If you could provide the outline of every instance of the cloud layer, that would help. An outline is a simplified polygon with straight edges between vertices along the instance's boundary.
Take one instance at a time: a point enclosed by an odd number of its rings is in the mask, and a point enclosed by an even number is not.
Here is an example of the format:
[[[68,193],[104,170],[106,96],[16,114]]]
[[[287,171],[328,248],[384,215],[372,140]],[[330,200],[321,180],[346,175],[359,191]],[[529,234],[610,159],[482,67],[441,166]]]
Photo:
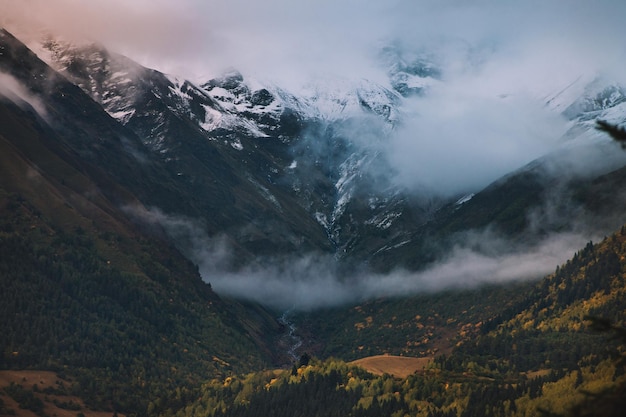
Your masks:
[[[199,75],[221,67],[234,66],[246,72],[281,78],[297,78],[315,72],[328,72],[358,78],[376,75],[371,60],[375,54],[373,50],[380,41],[399,40],[415,46],[436,47],[446,54],[447,66],[454,69],[467,66],[466,52],[459,44],[469,45],[474,50],[492,50],[493,56],[476,56],[473,64],[480,62],[486,65],[496,56],[517,64],[518,74],[539,64],[546,73],[542,74],[543,82],[550,82],[552,76],[561,76],[563,71],[579,71],[581,66],[595,65],[620,67],[624,57],[624,33],[623,17],[626,13],[626,4],[614,0],[551,2],[532,0],[522,2],[476,1],[393,0],[387,2],[348,0],[322,0],[295,3],[287,0],[269,0],[262,2],[243,0],[220,1],[188,0],[110,0],[103,2],[80,0],[0,0],[0,23],[11,29],[24,31],[45,27],[67,36],[94,39],[158,69],[187,71],[182,76]]]
[[[447,196],[478,191],[492,181],[555,149],[560,143],[560,139],[567,129],[567,122],[558,115],[547,109],[537,100],[527,97],[510,97],[486,96],[478,97],[470,92],[465,93],[463,87],[447,84],[437,93],[415,100],[412,110],[416,113],[390,139],[391,145],[388,149],[389,158],[393,166],[398,168],[400,182],[409,188]]]
[[[448,289],[466,289],[494,283],[503,284],[516,281],[538,279],[554,271],[555,267],[569,259],[590,240],[590,234],[576,231],[553,234],[532,246],[521,246],[488,231],[472,231],[458,236],[447,257],[418,272],[414,272],[398,269],[386,274],[378,274],[363,268],[346,274],[333,256],[311,253],[299,256],[277,256],[256,261],[233,271],[233,252],[228,239],[222,236],[209,237],[202,230],[202,225],[192,219],[169,215],[155,208],[126,207],[125,212],[146,224],[159,227],[175,240],[184,253],[194,262],[198,264],[201,275],[220,294],[254,301],[279,310],[306,310],[343,305],[381,297],[397,297],[418,294],[426,294]]]

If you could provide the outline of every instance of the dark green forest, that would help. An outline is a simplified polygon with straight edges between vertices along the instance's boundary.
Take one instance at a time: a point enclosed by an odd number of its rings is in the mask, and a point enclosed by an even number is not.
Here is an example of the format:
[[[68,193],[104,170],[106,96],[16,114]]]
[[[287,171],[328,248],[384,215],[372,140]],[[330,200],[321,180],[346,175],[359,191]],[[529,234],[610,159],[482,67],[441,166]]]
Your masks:
[[[243,323],[240,319],[248,314],[241,305],[220,299],[200,278],[195,267],[163,242],[145,239],[133,240],[105,233],[96,237],[79,228],[70,233],[52,228],[38,211],[16,194],[1,194],[0,241],[0,322],[1,346],[0,369],[33,369],[52,370],[71,378],[72,392],[79,395],[94,409],[113,410],[144,414],[149,398],[173,396],[181,388],[192,386],[209,377],[247,369],[261,369],[271,362],[269,354],[264,354],[261,341],[251,337],[253,323]],[[125,256],[130,268],[102,255],[107,252],[114,255],[125,247],[130,250]],[[269,327],[265,331],[269,341],[276,330]]]

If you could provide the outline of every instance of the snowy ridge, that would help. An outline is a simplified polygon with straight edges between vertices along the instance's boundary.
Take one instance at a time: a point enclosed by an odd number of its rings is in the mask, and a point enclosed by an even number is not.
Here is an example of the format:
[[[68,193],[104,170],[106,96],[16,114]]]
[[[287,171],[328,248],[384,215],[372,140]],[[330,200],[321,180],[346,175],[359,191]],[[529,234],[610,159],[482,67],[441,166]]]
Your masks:
[[[139,84],[142,75],[146,70],[135,62],[120,55],[111,54],[100,46],[92,44],[77,45],[72,43],[50,39],[46,39],[36,51],[40,57],[58,71],[62,73],[85,91],[113,117],[124,124],[134,115],[135,111],[133,105],[140,91]]]
[[[294,109],[308,118],[315,118],[327,121],[345,120],[363,115],[364,112],[374,114],[381,117],[390,124],[398,121],[400,117],[399,109],[401,100],[401,96],[396,92],[376,83],[365,80],[352,81],[346,80],[329,79],[312,82],[303,87],[297,96],[280,89],[275,89],[276,95],[280,97],[287,107]]]
[[[541,100],[546,103],[546,106],[556,112],[562,113],[578,99],[583,94],[587,85],[595,78],[592,76],[582,74],[573,80],[568,80],[562,85],[556,87],[554,91],[541,95]]]
[[[601,77],[597,77],[586,86],[584,92],[564,110],[563,114],[570,119],[577,118],[582,118],[597,117],[602,115],[602,113],[615,107],[626,101],[626,88],[611,80],[608,80]]]
[[[599,74],[582,74],[575,79],[568,82],[558,88],[555,92],[545,95],[543,99],[547,106],[551,109],[562,114],[569,119],[572,120],[583,117],[588,119],[589,115],[597,116],[597,112],[611,108],[626,100],[626,89],[618,83]]]
[[[475,193],[471,193],[462,197],[455,202],[455,205],[459,206],[469,201],[474,197]]]
[[[425,94],[434,86],[441,82],[441,71],[438,65],[436,64],[437,60],[433,54],[423,52],[410,52],[397,45],[386,45],[381,47],[379,57],[382,63],[386,68],[390,83],[393,89],[401,95],[407,97]]]
[[[367,80],[319,79],[306,85],[295,94],[270,83],[246,79],[238,72],[233,70],[200,86],[220,106],[219,110],[205,109],[210,116],[202,127],[207,130],[222,128],[233,128],[249,122],[248,131],[253,131],[253,125],[261,131],[254,136],[263,137],[261,133],[271,137],[279,125],[284,111],[296,114],[301,123],[331,126],[335,134],[328,138],[317,138],[322,142],[327,141],[330,148],[320,154],[321,158],[309,153],[304,153],[285,168],[292,192],[299,196],[301,204],[325,231],[330,240],[339,247],[346,245],[347,241],[355,237],[347,237],[363,226],[386,230],[402,215],[403,209],[398,206],[388,213],[384,204],[379,204],[363,222],[362,226],[347,226],[353,221],[349,207],[355,196],[363,187],[363,178],[369,167],[380,156],[374,150],[354,144],[350,137],[343,137],[341,123],[372,117],[382,121],[377,125],[383,129],[378,133],[386,135],[403,116],[401,111],[403,96],[398,92]],[[323,170],[331,178],[335,178],[332,187],[335,191],[324,195],[321,199],[311,198],[316,186],[300,175],[307,175],[312,167]],[[328,155],[336,151],[335,147],[344,147],[350,151],[329,159]],[[302,158],[318,158],[303,164],[309,168],[298,170]],[[393,195],[382,195],[375,197],[380,201],[394,201]],[[312,143],[314,149],[321,145]],[[331,165],[327,165],[327,159],[332,160]]]
[[[186,80],[182,80],[174,76],[166,75],[171,84],[168,88],[177,104],[172,110],[179,114],[183,114],[189,119],[196,123],[201,129],[208,133],[218,129],[232,129],[244,132],[249,136],[258,137],[266,137],[268,136],[257,123],[245,117],[241,117],[236,107],[230,107],[228,102],[221,102],[206,90],[197,86]],[[230,144],[236,149],[243,149],[240,140],[235,140]],[[193,112],[194,106],[203,110]]]

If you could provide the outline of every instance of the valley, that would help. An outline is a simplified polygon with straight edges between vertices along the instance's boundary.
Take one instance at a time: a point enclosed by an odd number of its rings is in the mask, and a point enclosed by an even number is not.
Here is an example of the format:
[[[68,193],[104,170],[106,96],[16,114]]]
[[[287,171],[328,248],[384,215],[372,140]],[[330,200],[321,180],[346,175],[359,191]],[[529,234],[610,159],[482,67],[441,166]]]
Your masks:
[[[233,68],[194,81],[146,67],[98,42],[69,40],[51,33],[23,36],[9,24],[0,33],[0,416],[39,417],[414,416],[424,417],[617,415],[626,403],[626,280],[626,154],[617,142],[626,122],[626,86],[604,73],[576,77],[565,86],[549,85],[528,102],[502,92],[476,101],[476,109],[462,102],[472,85],[459,85],[444,56],[395,41],[377,45],[375,78],[319,78],[300,87],[257,78]],[[484,104],[505,123],[490,117],[493,129],[480,125],[480,112],[469,122],[476,145],[466,147],[455,137]],[[527,160],[510,162],[507,150],[549,138]],[[440,119],[428,106],[449,98]],[[431,163],[439,156],[454,168],[449,173]],[[522,130],[519,119],[528,111],[537,118]],[[460,128],[443,122],[458,109]],[[436,131],[439,144],[419,142]],[[462,56],[477,72],[481,61]],[[500,147],[507,135],[522,141]],[[474,150],[486,142],[485,156]]]

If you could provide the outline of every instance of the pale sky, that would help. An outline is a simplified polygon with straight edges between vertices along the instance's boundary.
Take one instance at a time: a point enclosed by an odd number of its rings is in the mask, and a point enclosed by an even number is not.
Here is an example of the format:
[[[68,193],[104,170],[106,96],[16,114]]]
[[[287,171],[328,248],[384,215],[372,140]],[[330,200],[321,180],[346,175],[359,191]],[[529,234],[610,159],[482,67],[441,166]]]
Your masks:
[[[246,73],[287,78],[323,71],[360,78],[375,75],[371,61],[380,42],[400,40],[416,47],[439,47],[447,58],[450,71],[463,71],[468,47],[476,55],[474,65],[487,65],[493,60],[510,63],[519,70],[526,68],[559,71],[569,68],[573,71],[590,59],[600,66],[620,65],[624,56],[626,2],[619,0],[584,1],[580,0],[475,1],[397,0],[374,1],[352,0],[305,0],[296,2],[287,0],[109,0],[100,2],[91,0],[0,0],[0,23],[17,32],[46,26],[55,32],[84,39],[92,38],[151,67],[191,78],[225,67],[235,67]]]

